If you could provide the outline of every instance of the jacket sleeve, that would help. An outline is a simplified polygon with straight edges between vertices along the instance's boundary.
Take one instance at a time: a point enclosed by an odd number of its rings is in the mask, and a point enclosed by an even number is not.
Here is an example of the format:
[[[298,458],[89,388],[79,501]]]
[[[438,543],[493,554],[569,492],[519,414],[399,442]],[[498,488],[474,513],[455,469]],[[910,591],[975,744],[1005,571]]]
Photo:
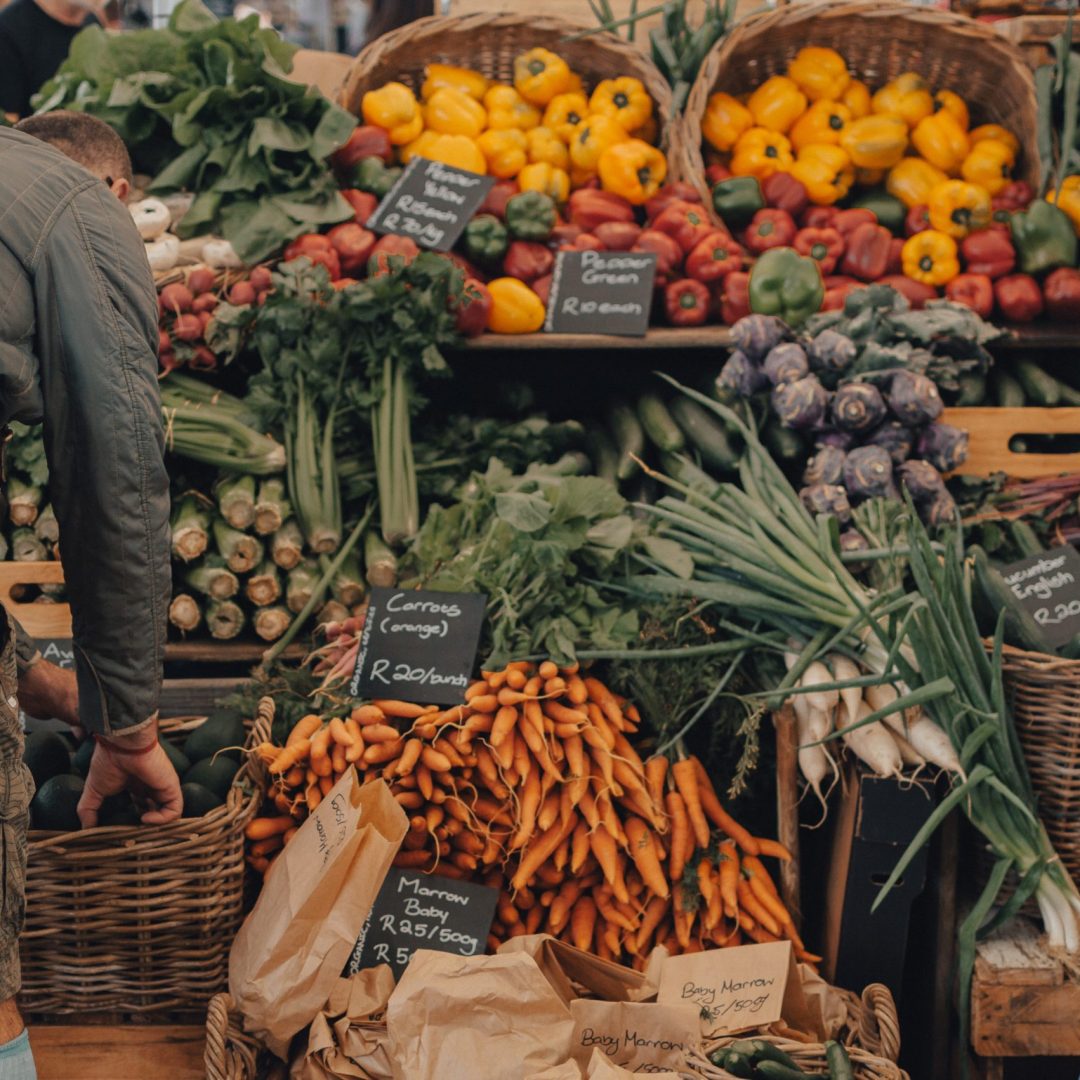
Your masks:
[[[128,212],[101,183],[77,193],[55,219],[35,258],[33,269],[37,341],[51,494],[60,529],[61,552],[72,610],[81,722],[90,732],[107,734],[141,725],[157,714],[170,587],[169,496],[157,371],[157,300],[143,245]]]

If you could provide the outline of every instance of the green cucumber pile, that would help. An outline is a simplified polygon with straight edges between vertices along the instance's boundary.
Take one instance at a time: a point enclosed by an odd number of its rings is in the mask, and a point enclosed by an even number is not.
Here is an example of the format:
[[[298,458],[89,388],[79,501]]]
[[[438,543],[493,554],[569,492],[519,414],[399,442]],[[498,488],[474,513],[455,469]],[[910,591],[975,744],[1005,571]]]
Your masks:
[[[854,1080],[854,1073],[851,1062],[844,1047],[836,1041],[830,1041],[825,1044],[828,1073],[803,1071],[792,1057],[764,1038],[740,1039],[712,1053],[709,1058],[713,1064],[740,1078],[759,1078],[763,1080],[798,1080],[810,1077],[826,1077],[830,1080]]]

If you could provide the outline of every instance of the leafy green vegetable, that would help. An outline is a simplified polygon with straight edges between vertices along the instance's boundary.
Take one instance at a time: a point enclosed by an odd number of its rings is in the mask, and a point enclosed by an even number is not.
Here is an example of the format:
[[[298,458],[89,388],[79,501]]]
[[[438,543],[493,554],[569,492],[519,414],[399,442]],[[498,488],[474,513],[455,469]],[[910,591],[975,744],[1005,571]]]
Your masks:
[[[199,0],[183,0],[174,10],[167,29],[113,35],[94,25],[77,34],[65,63],[34,100],[37,113],[63,108],[87,112],[109,123],[130,147],[137,170],[152,174],[151,192],[195,191],[198,196],[177,230],[183,238],[217,231],[226,238],[245,262],[253,263],[279,249],[283,243],[318,225],[346,220],[353,212],[341,196],[325,159],[349,138],[356,119],[315,91],[286,79],[295,49],[273,30],[260,28],[257,17],[217,19]]]

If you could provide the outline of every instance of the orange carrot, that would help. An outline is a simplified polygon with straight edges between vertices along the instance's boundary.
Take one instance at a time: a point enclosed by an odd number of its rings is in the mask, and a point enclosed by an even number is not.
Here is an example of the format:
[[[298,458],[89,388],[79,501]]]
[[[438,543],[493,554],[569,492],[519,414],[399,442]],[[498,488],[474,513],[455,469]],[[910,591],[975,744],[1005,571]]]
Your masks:
[[[606,826],[602,825],[592,831],[589,838],[591,850],[598,862],[609,885],[613,885],[615,881],[617,872],[617,849],[615,839]]]
[[[573,906],[570,924],[571,939],[574,945],[579,949],[588,951],[592,943],[597,916],[596,904],[590,896],[582,896]]]
[[[517,709],[509,705],[505,705],[497,711],[490,733],[489,741],[492,747],[499,748],[513,731],[518,719]]]
[[[702,807],[697,775],[694,768],[694,761],[688,758],[675,762],[671,767],[672,776],[685,805],[688,818],[698,846],[706,849],[709,844],[709,828]]]
[[[645,822],[640,818],[633,816],[626,821],[625,828],[629,844],[629,854],[644,882],[653,893],[662,898],[667,898],[670,894],[669,887],[661,868],[651,832]]]
[[[417,868],[426,866],[430,859],[430,854],[425,850],[420,850],[416,851],[399,851],[393,860],[393,865],[402,868]]]
[[[449,757],[432,746],[423,745],[420,754],[420,760],[434,773],[442,773],[449,772],[452,767],[452,763]]]
[[[387,724],[370,724],[363,729],[363,736],[366,744],[376,744],[392,742],[401,737],[397,729]]]
[[[576,902],[581,894],[581,886],[575,881],[571,880],[564,883],[551,904],[548,919],[548,932],[554,935],[558,935],[567,924]]]
[[[346,761],[351,764],[360,760],[366,747],[364,741],[359,724],[351,716],[345,720],[345,729],[352,739],[352,743],[346,751]]]
[[[339,743],[333,743],[331,749],[331,756],[332,772],[339,776],[344,773],[347,766],[346,756],[346,747]]]
[[[415,719],[428,711],[426,707],[417,704],[395,700],[377,700],[372,703],[374,707],[380,710],[387,717],[406,719]]]
[[[720,845],[720,852],[721,858],[719,868],[720,893],[723,899],[725,915],[730,919],[736,918],[738,906],[737,884],[740,876],[739,857],[735,843],[731,840],[727,840]]]
[[[292,819],[286,815],[281,817],[257,817],[249,821],[244,831],[246,838],[254,841],[266,839],[283,833],[293,825]]]
[[[691,767],[698,780],[698,792],[701,805],[704,811],[715,825],[737,842],[740,848],[748,854],[756,855],[760,853],[759,842],[742,826],[725,811],[716,795],[712,784],[704,768],[697,758],[690,758]]]
[[[763,927],[778,938],[781,934],[781,924],[774,916],[758,899],[752,891],[748,882],[740,877],[737,887],[738,896],[740,907],[754,919],[755,923]]]
[[[566,678],[566,695],[573,706],[582,706],[588,701],[588,691],[583,679],[579,676],[575,674]]]
[[[765,884],[758,875],[750,874],[747,879],[752,893],[762,905],[782,927],[792,922],[791,916],[780,900]]]
[[[537,670],[539,677],[543,680],[547,680],[557,676],[559,670],[556,664],[549,660],[542,661]]]
[[[759,849],[758,854],[762,856],[770,856],[775,857],[783,861],[791,861],[793,857],[786,847],[777,840],[759,837],[756,840]]]
[[[363,757],[364,763],[368,765],[382,765],[397,758],[403,750],[404,740],[399,737],[393,742],[374,743],[366,748]]]
[[[279,774],[289,770],[298,763],[304,760],[309,756],[311,743],[309,738],[304,736],[282,750],[269,767],[270,772]]]
[[[582,820],[576,826],[572,836],[571,847],[570,869],[572,873],[578,873],[586,861],[591,849],[588,823]]]
[[[650,797],[655,806],[662,806],[664,799],[664,783],[669,765],[668,757],[662,755],[654,755],[645,762],[645,770],[646,786]]]
[[[374,705],[364,705],[355,707],[352,711],[351,716],[361,726],[377,723],[381,724],[385,722],[386,716],[378,706]]]
[[[510,845],[511,852],[517,850],[526,844],[531,836],[535,827],[535,820],[539,809],[541,797],[541,785],[539,773],[534,771],[525,779],[525,784],[517,814],[518,829]]]
[[[513,690],[521,690],[526,684],[528,677],[525,672],[519,669],[514,669],[506,671],[504,681],[506,686]],[[493,690],[497,688],[492,685]]]
[[[665,801],[671,825],[671,837],[669,843],[670,860],[669,875],[672,882],[677,884],[681,879],[688,854],[689,838],[689,820],[682,795],[675,791],[671,791],[666,794]]]
[[[349,747],[353,745],[353,738],[348,732],[342,719],[337,717],[332,717],[329,723],[329,734],[331,739],[335,742],[345,747]]]
[[[599,912],[608,923],[632,933],[636,931],[637,923],[626,917],[612,902],[611,892],[609,888],[600,888],[593,893],[593,897]]]
[[[516,872],[511,880],[511,886],[516,891],[525,886],[542,863],[553,854],[561,841],[566,830],[562,824],[558,822],[531,844],[523,856]]]

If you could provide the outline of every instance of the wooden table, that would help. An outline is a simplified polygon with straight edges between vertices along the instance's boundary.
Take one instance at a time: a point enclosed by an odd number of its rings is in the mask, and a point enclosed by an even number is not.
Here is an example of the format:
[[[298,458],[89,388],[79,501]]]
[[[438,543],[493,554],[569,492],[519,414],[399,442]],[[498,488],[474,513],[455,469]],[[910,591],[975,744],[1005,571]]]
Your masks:
[[[110,1026],[67,1024],[31,1026],[30,1034],[39,1080],[145,1080],[152,1076],[178,1080],[202,1080],[206,1076],[203,1062],[205,1039],[205,1027],[193,1025],[153,1025],[149,1024]]]

